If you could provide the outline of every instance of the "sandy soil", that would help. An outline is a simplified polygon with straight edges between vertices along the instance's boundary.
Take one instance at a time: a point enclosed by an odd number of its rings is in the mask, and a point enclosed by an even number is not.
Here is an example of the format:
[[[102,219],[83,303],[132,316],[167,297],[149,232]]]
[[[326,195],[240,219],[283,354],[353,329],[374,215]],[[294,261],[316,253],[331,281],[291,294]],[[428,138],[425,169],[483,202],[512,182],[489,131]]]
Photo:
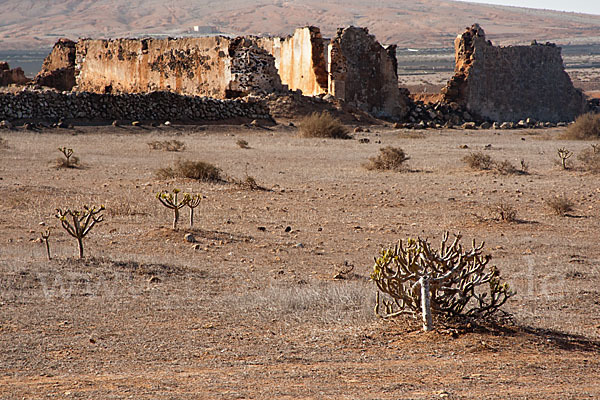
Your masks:
[[[221,126],[152,128],[79,127],[71,130],[1,131],[9,147],[0,151],[0,389],[0,399],[45,398],[217,398],[453,399],[600,398],[600,291],[597,284],[600,277],[600,178],[577,167],[564,171],[555,165],[556,149],[563,146],[579,154],[589,143],[556,140],[561,129],[522,131],[428,131],[422,134],[377,127],[354,136],[371,141],[298,139],[296,129],[283,124],[269,129]],[[517,292],[504,308],[515,316],[513,326],[453,330],[443,326],[425,335],[411,318],[385,322],[373,316],[375,288],[368,280],[373,258],[382,246],[416,234],[437,241],[445,230],[462,233],[466,241],[481,239],[505,278]],[[158,181],[154,172],[180,158],[216,163],[231,182],[249,175],[268,190],[249,190],[232,183],[201,183],[189,180]],[[105,219],[86,237],[86,260],[76,260],[76,242],[59,228],[53,214],[56,207],[78,207],[84,203],[106,204]],[[196,214],[196,227],[189,229],[185,210],[178,231],[170,229],[171,215],[154,197],[156,192],[176,187],[206,195]],[[469,170],[460,159],[472,151],[484,151],[495,159],[529,163],[529,174],[507,175]],[[406,172],[374,172],[360,166],[385,145],[402,147],[411,158]],[[564,193],[575,203],[575,210],[566,217],[554,216],[545,208],[545,198]],[[52,166],[60,146],[73,147],[84,168],[58,170]],[[499,222],[489,208],[502,201],[516,208],[518,222]],[[175,153],[150,150],[146,142],[174,139],[184,142],[188,149]],[[48,262],[38,234],[47,227],[54,227],[50,240],[53,259]],[[355,268],[340,281],[332,277],[348,264]],[[183,239],[190,232],[196,236],[197,248]],[[244,138],[251,148],[242,150],[235,142]]]

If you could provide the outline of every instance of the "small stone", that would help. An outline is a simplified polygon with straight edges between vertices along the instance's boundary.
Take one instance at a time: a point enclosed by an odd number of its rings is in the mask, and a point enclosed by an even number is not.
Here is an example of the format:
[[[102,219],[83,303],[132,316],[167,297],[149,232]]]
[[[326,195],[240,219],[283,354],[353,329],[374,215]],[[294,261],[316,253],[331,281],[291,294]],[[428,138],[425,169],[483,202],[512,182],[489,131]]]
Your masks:
[[[354,128],[354,133],[358,133],[363,132],[363,128],[359,126],[358,126]]]
[[[187,233],[184,237],[184,238],[186,241],[191,243],[195,243],[195,236],[193,234],[189,233]]]
[[[266,231],[266,227],[262,226],[258,226],[257,229],[260,231],[264,232]]]
[[[200,244],[195,244],[191,246],[193,247],[192,248],[195,250],[199,250],[201,248]]]
[[[292,229],[291,226],[287,226],[284,231],[287,233],[287,232],[291,232]]]
[[[148,279],[148,283],[160,283],[161,281],[161,279],[155,276],[153,276]]]
[[[165,121],[164,124],[166,126],[171,126],[171,122],[169,121]]]
[[[130,124],[133,126],[141,126],[141,122],[139,121],[134,121]]]
[[[304,247],[303,243],[298,243],[294,246],[297,248],[304,248]]]
[[[115,119],[112,123],[113,128],[114,127],[118,127],[119,126],[119,122],[116,120]]]

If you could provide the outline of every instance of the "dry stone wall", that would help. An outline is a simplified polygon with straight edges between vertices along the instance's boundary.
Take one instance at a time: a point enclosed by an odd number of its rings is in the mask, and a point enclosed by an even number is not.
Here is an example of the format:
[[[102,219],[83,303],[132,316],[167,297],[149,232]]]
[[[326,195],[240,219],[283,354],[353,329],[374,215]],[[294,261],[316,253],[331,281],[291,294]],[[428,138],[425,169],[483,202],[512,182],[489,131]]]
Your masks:
[[[517,121],[529,118],[549,122],[572,121],[578,115],[585,111],[586,105],[585,97],[580,90],[575,89],[568,75],[564,69],[560,48],[552,44],[541,45],[533,42],[531,46],[496,47],[486,40],[484,31],[477,23],[457,37],[455,44],[456,57],[455,74],[442,91],[444,102],[457,102],[474,115],[494,121]]]
[[[168,92],[157,92],[141,94],[103,94],[84,92],[60,92],[49,90],[39,91],[25,90],[17,93],[0,93],[0,120],[36,119],[41,120],[79,119],[104,121],[121,120],[144,120],[161,121],[165,120],[187,122],[236,118],[255,119],[271,119],[269,112],[263,101],[253,98],[226,100],[203,97],[186,96]]]

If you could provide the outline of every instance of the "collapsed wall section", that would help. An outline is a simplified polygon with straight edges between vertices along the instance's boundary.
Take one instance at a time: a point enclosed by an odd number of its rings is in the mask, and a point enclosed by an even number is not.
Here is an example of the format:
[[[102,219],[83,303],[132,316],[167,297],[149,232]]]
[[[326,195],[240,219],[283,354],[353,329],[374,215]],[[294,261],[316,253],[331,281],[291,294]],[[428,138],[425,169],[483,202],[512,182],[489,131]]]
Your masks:
[[[385,48],[377,42],[374,36],[369,34],[366,28],[351,27],[338,30],[336,35],[328,46],[329,77],[328,86],[328,92],[335,97],[350,103],[367,112],[379,117],[401,118],[407,114],[409,101],[401,92],[398,86],[397,63],[395,54],[396,46]]]
[[[581,91],[576,89],[564,69],[560,48],[552,44],[540,45],[534,42],[531,46],[496,47],[486,40],[484,31],[479,25],[475,24],[455,39],[455,73],[442,92],[445,102],[456,102],[474,114],[480,117],[496,121],[517,121],[528,118],[551,122],[570,121],[585,111],[586,103],[585,97]]]
[[[54,88],[63,91],[70,91],[75,85],[75,69],[76,43],[66,38],[61,38],[54,46],[50,54],[45,59],[41,70],[34,79],[34,83],[40,86],[45,86]]]
[[[0,62],[0,86],[7,86],[13,84],[24,84],[29,82],[29,79],[25,75],[23,70],[19,67],[11,69],[7,62]]]
[[[319,28],[311,26],[296,29],[293,35],[285,38],[259,38],[257,42],[275,58],[275,63],[282,82],[291,90],[300,90],[304,95],[313,96],[327,93],[328,87],[328,76],[326,58],[326,49],[325,42],[321,35]]]
[[[150,39],[80,40],[76,47],[76,74],[77,90],[101,93],[144,93],[156,91],[168,91],[181,94],[224,98],[251,93],[270,93],[281,89],[281,84],[271,56],[251,40],[243,38],[232,39],[217,36],[213,37],[168,39]]]

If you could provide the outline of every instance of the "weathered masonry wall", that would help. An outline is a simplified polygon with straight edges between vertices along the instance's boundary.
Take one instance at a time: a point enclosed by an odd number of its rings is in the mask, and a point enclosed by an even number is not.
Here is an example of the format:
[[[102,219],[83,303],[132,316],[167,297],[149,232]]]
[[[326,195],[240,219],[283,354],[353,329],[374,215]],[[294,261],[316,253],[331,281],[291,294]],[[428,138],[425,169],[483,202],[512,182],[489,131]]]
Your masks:
[[[219,100],[205,97],[185,96],[167,92],[156,92],[145,94],[121,94],[117,95],[82,92],[30,91],[23,91],[16,93],[0,93],[0,120],[31,119],[49,120],[70,119],[100,120],[104,121],[121,120],[165,120],[186,122],[190,121],[219,120],[233,118],[260,119],[272,119],[264,102],[252,99]]]
[[[369,34],[366,28],[349,27],[344,29],[339,29],[336,36],[328,46],[328,69],[329,73],[328,88],[329,93],[335,97],[356,105],[359,108],[376,116],[385,117],[403,117],[408,111],[408,100],[400,91],[398,87],[397,64],[395,53],[396,45],[385,48],[377,42],[374,36]]]
[[[205,96],[220,98],[229,97],[230,91],[236,93],[262,92],[269,93],[282,89],[271,56],[252,41],[241,38],[233,39],[222,37],[206,37],[202,38],[168,39],[153,39],[79,40],[76,49],[76,81],[78,90],[102,93],[120,92],[129,93],[140,93],[156,91],[169,91],[181,94]]]
[[[455,40],[456,62],[454,75],[442,92],[445,101],[458,103],[471,112],[481,117],[496,121],[516,121],[528,118],[551,122],[570,121],[585,111],[586,101],[582,91],[576,90],[564,69],[560,48],[552,44],[524,46],[496,47],[486,40],[484,30],[476,24],[469,28]]]
[[[282,82],[291,90],[300,90],[304,95],[311,96],[328,93],[328,76],[326,58],[326,46],[319,29],[313,26],[296,29],[293,35],[285,38],[262,38],[258,39],[259,44],[275,57],[275,63]]]

